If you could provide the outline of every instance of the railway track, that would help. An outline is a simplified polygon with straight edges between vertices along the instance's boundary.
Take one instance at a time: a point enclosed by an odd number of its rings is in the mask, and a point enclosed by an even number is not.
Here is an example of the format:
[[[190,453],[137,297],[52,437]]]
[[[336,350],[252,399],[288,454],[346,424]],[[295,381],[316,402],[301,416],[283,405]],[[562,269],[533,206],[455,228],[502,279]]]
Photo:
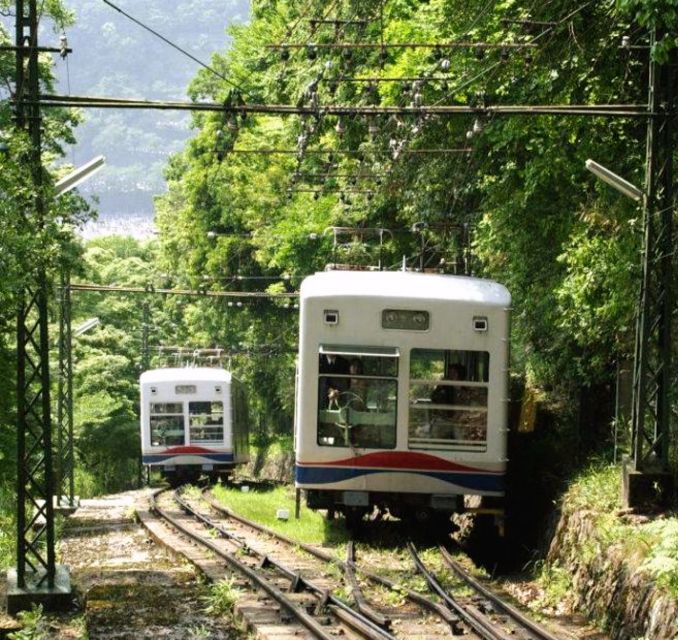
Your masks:
[[[526,618],[471,577],[442,546],[437,551],[436,566],[442,566],[465,585],[462,595],[451,593],[426,566],[413,543],[407,545],[410,556],[409,567],[399,567],[407,578],[394,580],[370,571],[357,561],[355,543],[348,543],[344,560],[312,545],[300,543],[232,513],[221,505],[205,490],[202,495],[166,491],[154,496],[151,510],[176,532],[196,546],[205,549],[238,578],[240,587],[260,602],[269,615],[267,626],[271,627],[270,615],[276,613],[275,633],[253,620],[248,621],[263,636],[281,634],[280,625],[286,629],[286,634],[329,640],[338,636],[376,640],[395,640],[412,637],[432,639],[451,636],[489,640],[556,640],[554,636]],[[429,594],[408,588],[403,583],[412,580],[412,564],[429,587]],[[395,606],[384,603],[384,593],[395,593],[403,600]]]

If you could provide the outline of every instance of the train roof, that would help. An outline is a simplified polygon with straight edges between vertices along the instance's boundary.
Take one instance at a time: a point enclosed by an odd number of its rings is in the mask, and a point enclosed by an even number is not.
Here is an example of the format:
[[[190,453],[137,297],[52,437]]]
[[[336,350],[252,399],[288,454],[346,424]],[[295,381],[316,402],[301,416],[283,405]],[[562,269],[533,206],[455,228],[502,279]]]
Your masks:
[[[232,373],[222,368],[198,367],[177,367],[171,368],[164,368],[149,370],[142,373],[140,377],[140,383],[159,382],[206,382],[217,381],[230,382],[232,377]]]
[[[404,299],[431,299],[474,302],[505,307],[510,307],[512,297],[504,286],[492,280],[471,277],[413,272],[394,271],[328,271],[317,273],[304,279],[299,290],[301,298],[330,298],[338,296],[364,296],[373,298]]]

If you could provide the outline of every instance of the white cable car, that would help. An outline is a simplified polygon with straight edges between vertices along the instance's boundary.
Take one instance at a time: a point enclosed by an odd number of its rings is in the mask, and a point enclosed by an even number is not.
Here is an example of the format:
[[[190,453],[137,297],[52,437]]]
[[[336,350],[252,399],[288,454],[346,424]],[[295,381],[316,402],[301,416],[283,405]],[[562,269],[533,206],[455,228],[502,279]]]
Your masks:
[[[201,475],[215,477],[226,475],[239,465],[249,461],[247,403],[243,386],[228,371],[218,368],[185,368],[150,369],[140,375],[142,461],[152,469],[158,470],[173,484],[197,479]]]
[[[420,522],[448,522],[451,513],[464,510],[464,495],[503,497],[506,471],[510,294],[497,282],[470,277],[404,272],[327,271],[304,279],[300,294],[300,339],[295,410],[295,487],[304,490],[308,507],[340,511],[354,521],[377,507],[399,517]]]

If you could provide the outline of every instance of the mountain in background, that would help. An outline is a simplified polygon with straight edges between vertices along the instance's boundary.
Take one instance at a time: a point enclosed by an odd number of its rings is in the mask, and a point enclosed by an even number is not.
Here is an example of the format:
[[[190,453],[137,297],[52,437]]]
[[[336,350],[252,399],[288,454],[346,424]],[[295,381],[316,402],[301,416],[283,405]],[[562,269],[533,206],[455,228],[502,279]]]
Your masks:
[[[57,92],[69,95],[187,101],[186,88],[201,66],[101,0],[65,0],[65,5],[76,13],[76,24],[65,32],[73,52],[64,60],[56,58]],[[98,155],[106,156],[105,168],[82,185],[79,191],[86,196],[98,196],[99,223],[118,227],[145,221],[150,228],[153,215],[153,196],[165,190],[163,168],[169,155],[181,149],[190,132],[190,113],[182,111],[105,109],[84,109],[85,122],[75,130],[78,143],[69,150],[66,160],[78,167]],[[225,34],[229,24],[248,21],[249,5],[248,0],[112,0],[117,7],[208,65],[212,54],[227,49],[230,38]],[[53,33],[41,35],[44,44],[56,38]]]

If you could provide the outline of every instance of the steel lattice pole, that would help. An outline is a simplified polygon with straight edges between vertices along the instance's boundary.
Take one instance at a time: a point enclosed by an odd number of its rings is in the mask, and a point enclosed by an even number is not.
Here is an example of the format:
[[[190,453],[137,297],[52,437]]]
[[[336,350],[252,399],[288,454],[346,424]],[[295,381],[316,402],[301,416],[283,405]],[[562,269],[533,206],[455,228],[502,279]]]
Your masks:
[[[649,85],[646,176],[646,187],[643,212],[644,244],[639,312],[637,323],[634,366],[632,420],[634,470],[640,472],[668,472],[670,415],[669,394],[671,380],[671,317],[673,301],[672,288],[672,229],[674,209],[673,194],[673,168],[672,163],[675,110],[674,84],[676,72],[676,56],[674,51],[669,62],[660,65],[652,59],[650,63]],[[652,46],[657,39],[653,32],[651,40]]]
[[[55,554],[50,396],[47,297],[47,278],[43,261],[44,257],[40,252],[20,303],[17,319],[17,582],[19,588],[31,590],[45,583],[52,589],[55,583]],[[29,160],[33,186],[33,210],[24,214],[26,227],[41,236],[44,228],[45,216],[41,156],[41,143],[38,64],[38,24],[36,0],[16,0],[16,126],[27,131],[30,139]]]
[[[59,328],[59,367],[57,416],[58,432],[58,457],[56,491],[59,506],[75,507],[74,466],[73,402],[72,379],[72,345],[70,276],[65,266],[61,273]]]

